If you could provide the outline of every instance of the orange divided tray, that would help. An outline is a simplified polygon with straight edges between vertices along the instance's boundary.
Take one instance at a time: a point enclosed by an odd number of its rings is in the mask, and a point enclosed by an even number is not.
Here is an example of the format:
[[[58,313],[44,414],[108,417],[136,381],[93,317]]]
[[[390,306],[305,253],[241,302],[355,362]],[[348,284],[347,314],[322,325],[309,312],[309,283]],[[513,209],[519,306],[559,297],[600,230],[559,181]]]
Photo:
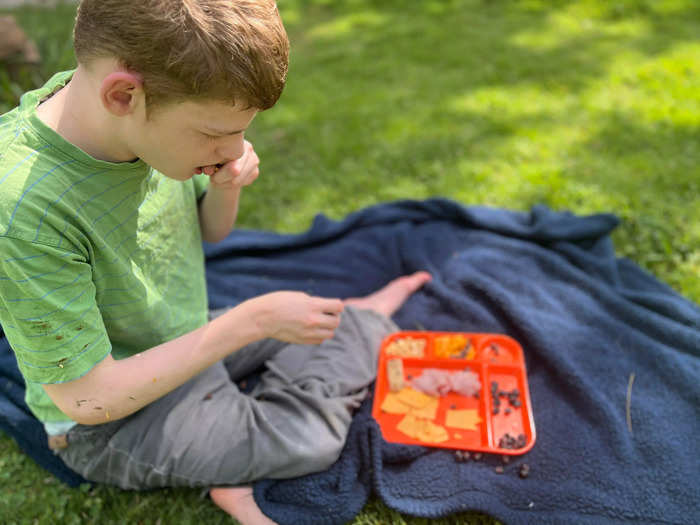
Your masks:
[[[387,336],[382,343],[380,351],[372,414],[380,426],[384,439],[390,442],[513,455],[523,454],[533,447],[536,437],[523,352],[518,342],[507,336],[499,334],[416,331],[402,331]],[[396,428],[406,415],[386,412],[380,408],[390,390],[387,374],[387,361],[393,358],[402,359],[404,382],[407,387],[426,370],[432,368],[451,372],[469,370],[478,376],[481,388],[477,395],[467,397],[452,391],[438,398],[438,409],[432,423],[445,428],[447,439],[439,442],[426,442],[410,436]],[[452,409],[472,411],[471,416],[477,416],[481,421],[470,429],[446,427],[446,413]],[[423,356],[410,355],[388,355],[386,351],[395,351],[400,344],[405,346],[408,338],[419,341],[418,346],[423,345]],[[494,395],[494,382],[498,386]],[[404,349],[403,354],[412,352]],[[446,434],[441,430],[443,440]]]

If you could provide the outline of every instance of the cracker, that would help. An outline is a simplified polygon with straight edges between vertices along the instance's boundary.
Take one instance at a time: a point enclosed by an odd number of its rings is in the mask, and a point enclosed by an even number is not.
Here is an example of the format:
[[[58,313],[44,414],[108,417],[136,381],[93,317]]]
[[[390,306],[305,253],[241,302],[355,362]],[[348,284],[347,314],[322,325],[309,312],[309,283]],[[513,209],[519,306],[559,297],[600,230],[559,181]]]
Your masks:
[[[398,423],[396,428],[401,432],[415,439],[417,437],[418,429],[418,421],[419,421],[416,417],[409,413]]]
[[[397,394],[389,392],[385,397],[380,408],[384,412],[394,414],[404,414],[409,413],[410,407],[398,399]]]
[[[410,437],[426,443],[436,443],[448,440],[449,436],[445,428],[428,420],[415,417],[412,413],[408,413],[397,425],[397,429]]]
[[[467,430],[477,430],[476,424],[477,426],[482,420],[478,415],[477,410],[473,409],[450,409],[446,411],[446,417],[445,426]]]
[[[449,437],[447,430],[443,427],[427,420],[423,420],[423,424],[418,431],[417,439],[424,442],[431,443],[437,443],[447,441]]]
[[[439,400],[436,398],[432,398],[425,406],[418,408],[412,408],[409,412],[415,416],[415,417],[420,418],[434,420],[436,417],[439,404]]]
[[[410,406],[412,408],[422,408],[428,405],[434,397],[409,387],[406,387],[397,393],[398,399],[403,403]]]
[[[387,378],[390,391],[395,392],[401,391],[405,387],[404,378],[404,373],[403,362],[401,358],[392,358],[387,360]]]

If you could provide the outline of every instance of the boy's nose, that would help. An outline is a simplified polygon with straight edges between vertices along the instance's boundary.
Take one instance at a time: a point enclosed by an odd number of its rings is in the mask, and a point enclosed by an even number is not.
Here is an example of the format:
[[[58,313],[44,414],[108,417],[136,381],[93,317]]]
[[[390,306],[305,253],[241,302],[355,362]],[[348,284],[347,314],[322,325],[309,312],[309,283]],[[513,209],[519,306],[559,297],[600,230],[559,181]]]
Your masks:
[[[217,148],[217,153],[223,160],[235,160],[239,158],[244,154],[245,148],[243,134],[239,134],[227,140]]]

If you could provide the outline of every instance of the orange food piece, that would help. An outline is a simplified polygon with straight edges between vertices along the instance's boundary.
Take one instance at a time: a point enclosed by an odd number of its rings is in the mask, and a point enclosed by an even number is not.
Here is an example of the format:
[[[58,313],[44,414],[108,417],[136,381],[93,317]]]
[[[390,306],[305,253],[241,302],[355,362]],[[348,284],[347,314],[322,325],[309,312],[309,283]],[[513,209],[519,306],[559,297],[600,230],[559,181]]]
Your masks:
[[[448,440],[449,436],[445,428],[428,420],[415,417],[413,414],[409,413],[397,424],[397,429],[408,436],[423,442],[430,443],[436,443]]]
[[[413,408],[422,408],[428,405],[432,399],[438,399],[409,387],[406,387],[396,394],[398,399],[403,403]]]
[[[467,348],[467,344],[470,343],[469,339],[462,334],[455,334],[451,335],[436,336],[434,340],[435,350],[435,356],[438,358],[450,358],[459,354]],[[473,359],[473,354],[471,358]]]
[[[471,409],[451,409],[446,411],[446,418],[445,425],[449,427],[458,428],[466,430],[477,430],[477,426],[482,420],[478,415],[477,410]]]
[[[412,414],[416,417],[421,418],[434,420],[436,418],[439,402],[438,398],[432,398],[425,407],[417,408],[412,408],[410,412]]]
[[[383,401],[381,406],[381,410],[387,413],[396,414],[404,414],[408,413],[412,408],[399,400],[397,394],[391,392],[386,395]]]

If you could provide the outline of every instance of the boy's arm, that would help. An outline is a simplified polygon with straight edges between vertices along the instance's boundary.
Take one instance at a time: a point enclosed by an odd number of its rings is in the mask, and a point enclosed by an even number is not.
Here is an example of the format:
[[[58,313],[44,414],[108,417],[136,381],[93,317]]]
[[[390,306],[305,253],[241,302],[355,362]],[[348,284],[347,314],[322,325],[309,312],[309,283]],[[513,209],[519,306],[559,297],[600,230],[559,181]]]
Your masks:
[[[207,166],[203,172],[210,176],[210,185],[199,205],[199,221],[203,240],[212,243],[219,242],[229,234],[235,223],[238,211],[238,205],[241,189],[250,184],[256,179],[259,173],[259,159],[250,142],[245,141],[243,155],[237,160],[228,162],[216,171],[214,166]]]
[[[173,390],[227,355],[256,340],[269,337],[296,343],[317,344],[331,337],[338,324],[343,305],[341,300],[312,297],[300,292],[274,292],[245,301],[206,325],[178,338],[122,360],[115,360],[109,355],[83,376],[70,382],[43,385],[46,392],[59,409],[76,422],[87,425],[99,424],[125,417]]]

